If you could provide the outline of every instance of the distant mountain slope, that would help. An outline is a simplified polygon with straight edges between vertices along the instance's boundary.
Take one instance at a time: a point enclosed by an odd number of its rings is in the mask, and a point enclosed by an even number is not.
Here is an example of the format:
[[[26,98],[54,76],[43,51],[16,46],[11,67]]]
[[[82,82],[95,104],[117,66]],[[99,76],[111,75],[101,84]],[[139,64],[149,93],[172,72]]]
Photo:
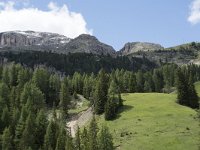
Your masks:
[[[65,36],[54,33],[43,32],[27,31],[11,31],[7,32],[4,32],[0,33],[0,45],[1,49],[6,49],[18,51],[21,50],[28,50],[47,51],[53,51],[58,52],[63,49],[64,45],[66,45],[71,39]]]
[[[140,57],[145,57],[150,60],[159,63],[161,62],[166,63],[175,63],[180,65],[185,64],[191,63],[200,64],[199,55],[200,57],[200,43],[191,42],[193,43],[189,43],[180,45],[174,47],[166,48],[165,49],[161,47],[159,48],[160,47],[155,45],[157,44],[151,44],[153,45],[149,47],[149,50],[141,46],[141,47],[135,49],[135,46],[132,46],[132,48],[128,48],[131,50],[125,50],[128,49],[124,47],[120,52],[122,55],[126,55],[136,57],[142,58]]]
[[[102,54],[106,55],[109,54],[113,56],[115,55],[115,50],[110,46],[100,42],[96,37],[84,34],[79,36],[75,39],[71,39],[65,36],[53,33],[42,32],[28,31],[10,31],[8,32],[4,32],[0,33],[0,50],[23,51],[50,51],[56,53],[61,53],[65,54],[72,53],[88,53],[97,54],[101,55]]]
[[[120,54],[124,55],[128,55],[136,52],[143,51],[151,51],[160,50],[164,49],[161,45],[152,43],[142,42],[134,42],[130,43],[126,43],[123,48],[119,51],[120,53]]]
[[[66,45],[66,51],[72,53],[82,52],[87,53],[100,54],[105,54],[103,55],[111,54],[109,55],[114,56],[116,52],[115,51],[113,48],[113,47],[110,46],[100,42],[96,37],[90,35],[84,34],[83,34],[72,40],[67,44]]]
[[[158,64],[165,63],[175,63],[180,65],[185,64],[191,63],[200,64],[200,43],[195,43],[195,42],[184,44],[178,46],[167,48],[163,47],[159,44],[144,42],[132,42],[126,43],[122,49],[116,52],[113,47],[108,45],[101,42],[95,37],[90,35],[84,34],[80,35],[73,39],[71,39],[65,36],[54,33],[43,32],[27,31],[11,31],[5,32],[0,33],[0,52],[15,52],[15,53],[31,51],[49,52],[68,55],[70,53],[85,53],[97,55],[102,55],[106,56],[109,55],[113,57],[123,56],[143,58],[144,57]]]

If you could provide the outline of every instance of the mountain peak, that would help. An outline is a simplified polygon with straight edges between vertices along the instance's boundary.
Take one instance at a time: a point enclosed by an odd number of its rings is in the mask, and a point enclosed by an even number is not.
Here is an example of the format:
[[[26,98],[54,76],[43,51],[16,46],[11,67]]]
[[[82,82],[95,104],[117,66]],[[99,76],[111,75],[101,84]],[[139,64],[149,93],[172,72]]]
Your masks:
[[[120,51],[121,54],[123,55],[127,55],[138,52],[139,51],[150,51],[161,50],[165,48],[163,47],[159,44],[152,43],[146,42],[129,42],[124,45],[124,46]]]

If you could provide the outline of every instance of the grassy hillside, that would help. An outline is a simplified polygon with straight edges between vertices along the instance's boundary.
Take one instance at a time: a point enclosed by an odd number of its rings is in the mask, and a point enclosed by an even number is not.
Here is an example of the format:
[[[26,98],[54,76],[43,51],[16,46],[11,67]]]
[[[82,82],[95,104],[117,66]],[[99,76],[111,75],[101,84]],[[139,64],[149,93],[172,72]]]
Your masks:
[[[199,129],[199,123],[197,119],[195,119],[196,115],[196,112],[190,108],[179,105],[175,102],[176,100],[176,94],[141,93],[143,94],[123,94],[122,97],[125,101],[124,102],[124,107],[118,118],[113,121],[104,121],[103,115],[99,118],[99,122],[108,126],[113,134],[115,146],[118,146],[118,149],[123,150],[173,150],[198,150],[198,145],[200,141]]]
[[[200,97],[200,81],[195,83],[195,87],[199,97]]]

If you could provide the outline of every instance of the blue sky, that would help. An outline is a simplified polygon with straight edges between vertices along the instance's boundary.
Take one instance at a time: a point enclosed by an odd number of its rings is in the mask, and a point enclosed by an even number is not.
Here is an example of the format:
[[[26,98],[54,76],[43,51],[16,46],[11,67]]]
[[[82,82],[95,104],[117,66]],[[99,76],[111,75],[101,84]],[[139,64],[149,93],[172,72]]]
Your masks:
[[[47,7],[50,2],[53,2],[57,7],[61,7],[65,4],[70,12],[75,12],[81,14],[83,23],[85,22],[87,24],[83,30],[79,30],[87,33],[91,32],[95,36],[101,41],[113,46],[117,50],[123,47],[126,42],[132,42],[136,41],[149,42],[159,43],[165,47],[168,47],[176,45],[193,41],[200,41],[200,20],[199,18],[200,6],[195,9],[197,9],[196,13],[197,17],[193,21],[188,21],[188,17],[190,16],[192,4],[196,1],[199,1],[196,5],[200,4],[199,0],[122,0],[63,0],[51,1],[47,0],[19,0],[21,1],[15,4],[15,9],[20,9],[28,7],[28,8],[32,7],[43,11],[47,11],[50,9]],[[4,1],[0,0],[0,2],[6,2]],[[192,22],[196,19],[195,23]]]

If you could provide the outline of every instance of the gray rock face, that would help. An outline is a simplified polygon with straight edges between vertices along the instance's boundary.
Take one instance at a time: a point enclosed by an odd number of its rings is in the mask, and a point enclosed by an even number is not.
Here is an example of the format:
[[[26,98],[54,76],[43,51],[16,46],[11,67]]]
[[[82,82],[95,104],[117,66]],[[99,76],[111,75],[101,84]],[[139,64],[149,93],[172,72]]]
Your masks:
[[[103,43],[99,42],[97,38],[93,36],[85,34],[83,34],[70,41],[66,46],[66,51],[72,53],[76,53],[81,52],[97,54],[101,55],[101,54],[105,55],[110,54],[108,55],[114,56],[116,52],[115,51],[112,47]]]
[[[71,39],[59,34],[43,32],[25,31],[9,31],[11,32],[6,32],[0,33],[0,46],[1,48],[6,47],[10,47],[8,48],[19,50],[17,49],[28,50],[49,50],[56,51],[56,49],[61,50],[64,45],[68,43]]]
[[[162,50],[164,49],[161,45],[152,43],[142,42],[134,42],[130,43],[126,43],[124,47],[118,52],[123,55],[127,55],[135,53],[141,51],[145,52],[148,51]]]
[[[109,54],[112,56],[116,55],[115,54],[115,50],[110,46],[102,43],[98,41],[96,37],[84,34],[74,39],[71,39],[65,36],[53,33],[42,32],[26,31],[11,31],[7,32],[4,32],[0,33],[0,50],[3,50],[22,51],[30,50],[35,51],[51,51],[51,52],[67,54],[70,52],[71,53],[90,53],[97,54],[101,55],[101,54],[105,55]]]

